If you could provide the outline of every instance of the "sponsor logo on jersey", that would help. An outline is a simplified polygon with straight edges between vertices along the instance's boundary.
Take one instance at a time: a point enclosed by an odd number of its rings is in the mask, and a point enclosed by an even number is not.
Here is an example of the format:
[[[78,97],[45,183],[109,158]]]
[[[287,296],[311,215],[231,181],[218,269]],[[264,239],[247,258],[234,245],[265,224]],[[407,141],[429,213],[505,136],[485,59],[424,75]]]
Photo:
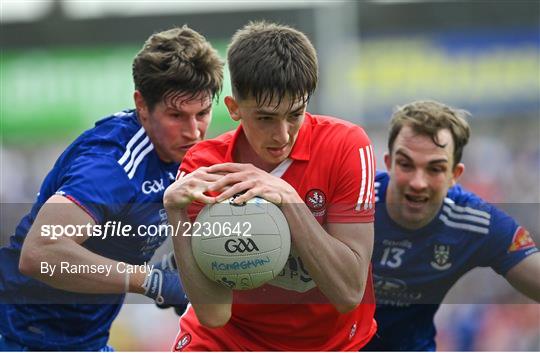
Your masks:
[[[323,216],[325,212],[326,200],[326,196],[322,190],[318,189],[312,189],[306,193],[304,201],[315,217]]]
[[[225,242],[224,246],[225,250],[229,253],[241,253],[248,252],[259,251],[259,249],[255,242],[251,239],[230,239]]]
[[[512,242],[507,252],[512,252],[530,248],[535,247],[535,243],[527,229],[521,226],[519,226],[516,230],[513,236]]]
[[[406,291],[407,287],[406,283],[402,280],[394,278],[388,277],[383,277],[374,275],[374,289],[377,291],[393,292],[400,291]]]
[[[450,245],[444,245],[438,244],[434,246],[434,258],[430,263],[433,268],[439,270],[448,270],[453,264],[449,262],[450,258]]]
[[[408,240],[398,240],[384,239],[382,242],[382,244],[386,246],[401,247],[409,249],[412,249],[412,242]]]
[[[180,337],[177,342],[175,346],[175,351],[180,351],[188,345],[191,341],[191,335],[188,333],[186,333]]]
[[[422,293],[408,288],[407,283],[400,279],[380,276],[373,274],[373,280],[375,293],[377,304],[394,305],[400,307],[406,307],[413,303],[418,302],[423,297]]]
[[[148,180],[143,182],[141,188],[144,194],[158,193],[165,190],[163,179],[158,179],[160,180]]]
[[[309,274],[300,257],[296,252],[295,248],[291,246],[291,251],[288,260],[283,269],[274,279],[269,282],[268,284],[281,288],[301,293],[304,293],[316,287],[315,283]]]

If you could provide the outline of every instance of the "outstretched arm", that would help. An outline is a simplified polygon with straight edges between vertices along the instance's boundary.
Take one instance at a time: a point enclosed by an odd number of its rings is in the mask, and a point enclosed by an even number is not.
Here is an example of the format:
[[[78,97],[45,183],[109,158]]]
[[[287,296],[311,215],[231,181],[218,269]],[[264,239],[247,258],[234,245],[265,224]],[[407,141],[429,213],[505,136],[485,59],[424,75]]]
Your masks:
[[[540,301],[540,253],[536,253],[528,256],[508,271],[505,277],[512,286],[525,295],[539,303]]]
[[[64,290],[82,293],[124,293],[127,289],[132,292],[143,293],[145,289],[141,287],[145,277],[145,273],[137,273],[127,277],[126,273],[122,273],[117,270],[118,262],[94,253],[84,248],[81,244],[88,239],[88,236],[77,236],[71,237],[61,236],[55,239],[49,236],[43,236],[42,232],[43,226],[57,225],[62,227],[94,225],[95,223],[92,217],[72,201],[60,195],[53,195],[41,208],[24,242],[21,253],[19,267],[21,273],[39,280],[53,287]],[[110,266],[111,270],[108,275],[97,273],[67,273],[59,271],[62,262],[71,265],[101,265]],[[42,263],[56,267],[53,275],[42,270]]]
[[[42,226],[55,226],[66,227],[95,225],[93,218],[77,205],[70,200],[60,195],[54,195],[43,205],[34,222],[24,242],[19,263],[19,269],[21,273],[39,280],[53,287],[68,291],[82,293],[109,294],[130,292],[143,294],[153,299],[159,304],[183,304],[187,303],[176,269],[169,268],[164,264],[154,264],[151,273],[137,272],[129,274],[125,271],[125,266],[118,266],[118,262],[92,252],[80,245],[89,238],[87,233],[83,232],[84,236],[75,236],[71,237],[61,236],[55,238],[42,235]],[[61,264],[76,265],[105,266],[111,270],[106,273],[97,273],[87,272],[71,273],[61,270]],[[49,268],[55,268],[54,273],[46,271],[42,267],[43,262]]]

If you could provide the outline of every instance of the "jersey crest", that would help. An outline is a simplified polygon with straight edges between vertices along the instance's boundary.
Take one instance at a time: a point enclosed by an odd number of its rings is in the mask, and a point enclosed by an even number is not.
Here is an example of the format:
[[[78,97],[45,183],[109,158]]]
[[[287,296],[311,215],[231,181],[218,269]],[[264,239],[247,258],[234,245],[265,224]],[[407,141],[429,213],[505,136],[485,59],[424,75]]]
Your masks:
[[[453,264],[449,262],[450,258],[450,245],[444,245],[438,244],[434,246],[434,250],[433,259],[430,263],[433,268],[439,270],[448,270]]]
[[[326,195],[322,190],[318,189],[312,189],[307,192],[305,198],[305,202],[308,207],[314,215],[316,217],[324,215],[326,204]]]

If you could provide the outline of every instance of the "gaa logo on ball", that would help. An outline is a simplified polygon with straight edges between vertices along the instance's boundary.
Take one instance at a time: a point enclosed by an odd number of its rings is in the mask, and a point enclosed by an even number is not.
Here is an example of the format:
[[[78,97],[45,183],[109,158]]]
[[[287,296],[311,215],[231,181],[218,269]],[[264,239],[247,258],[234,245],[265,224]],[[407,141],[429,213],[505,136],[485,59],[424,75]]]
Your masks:
[[[238,252],[240,253],[256,251],[260,251],[255,242],[251,239],[243,240],[245,239],[230,239],[225,242],[225,250],[230,253],[234,253]]]
[[[211,235],[192,237],[192,249],[194,257],[201,270],[207,277],[232,289],[239,290],[253,289],[262,285],[277,276],[284,266],[289,256],[291,243],[289,226],[285,217],[277,206],[259,197],[255,197],[242,205],[233,204],[231,199],[215,204],[206,206],[199,214],[195,223],[205,224],[214,231]]]

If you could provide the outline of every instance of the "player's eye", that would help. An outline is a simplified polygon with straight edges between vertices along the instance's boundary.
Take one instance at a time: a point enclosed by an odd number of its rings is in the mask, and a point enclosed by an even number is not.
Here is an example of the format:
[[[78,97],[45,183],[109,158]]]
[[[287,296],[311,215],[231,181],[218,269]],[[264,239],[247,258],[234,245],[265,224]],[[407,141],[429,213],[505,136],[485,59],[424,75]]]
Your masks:
[[[412,169],[412,164],[408,163],[410,162],[401,161],[397,161],[396,164],[403,169]]]
[[[445,168],[443,167],[432,167],[431,169],[430,167],[430,172],[435,173],[441,173],[445,172]]]
[[[202,118],[206,116],[210,113],[210,111],[206,111],[208,110],[200,112],[196,115],[200,118]]]
[[[289,116],[289,120],[292,121],[297,121],[301,119],[303,115],[304,114],[299,113],[297,114],[296,114]]]

